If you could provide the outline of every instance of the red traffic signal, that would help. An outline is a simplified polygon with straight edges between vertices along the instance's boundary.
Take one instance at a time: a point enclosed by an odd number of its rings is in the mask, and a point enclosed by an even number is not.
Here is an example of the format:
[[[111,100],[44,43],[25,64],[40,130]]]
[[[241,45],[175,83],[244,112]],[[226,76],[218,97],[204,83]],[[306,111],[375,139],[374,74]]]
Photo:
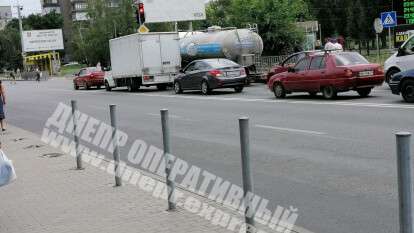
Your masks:
[[[141,25],[145,23],[145,12],[144,3],[139,3],[137,6],[136,16],[137,18],[137,23]]]

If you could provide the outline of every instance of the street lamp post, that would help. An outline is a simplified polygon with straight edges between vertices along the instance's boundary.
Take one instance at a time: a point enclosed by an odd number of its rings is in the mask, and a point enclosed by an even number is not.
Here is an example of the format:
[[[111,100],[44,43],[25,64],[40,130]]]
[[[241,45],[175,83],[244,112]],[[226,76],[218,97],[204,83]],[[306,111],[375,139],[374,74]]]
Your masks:
[[[22,18],[21,11],[23,8],[23,6],[21,6],[19,0],[17,6],[17,9],[19,25],[19,29],[21,40],[21,53],[23,61],[23,70],[25,70],[25,55],[24,48],[23,33],[23,29]]]

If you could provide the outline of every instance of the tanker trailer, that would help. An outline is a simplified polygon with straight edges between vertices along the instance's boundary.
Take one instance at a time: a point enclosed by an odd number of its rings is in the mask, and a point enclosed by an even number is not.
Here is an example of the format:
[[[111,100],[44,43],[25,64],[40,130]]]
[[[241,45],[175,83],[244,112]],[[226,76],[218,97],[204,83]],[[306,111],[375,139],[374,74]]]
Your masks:
[[[218,58],[226,58],[235,62],[247,68],[250,79],[260,80],[264,74],[256,72],[255,57],[261,55],[263,51],[263,40],[257,33],[249,29],[237,29],[233,28],[229,29],[222,29],[219,27],[215,26],[210,28],[205,32],[190,32],[182,38],[180,40],[180,47],[183,64],[183,67],[195,59]]]

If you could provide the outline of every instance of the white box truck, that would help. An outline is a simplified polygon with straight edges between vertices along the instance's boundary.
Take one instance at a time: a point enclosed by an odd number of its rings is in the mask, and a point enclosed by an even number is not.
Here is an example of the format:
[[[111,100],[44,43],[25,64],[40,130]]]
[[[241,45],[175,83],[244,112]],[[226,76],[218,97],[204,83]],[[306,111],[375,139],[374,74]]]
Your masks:
[[[106,89],[109,91],[113,88],[120,87],[127,87],[129,91],[136,91],[142,86],[157,86],[158,89],[163,90],[167,88],[167,86],[172,84],[181,67],[181,59],[178,33],[174,32],[165,32],[161,33],[134,34],[110,40],[110,47],[111,65],[112,71],[107,73],[105,80]]]

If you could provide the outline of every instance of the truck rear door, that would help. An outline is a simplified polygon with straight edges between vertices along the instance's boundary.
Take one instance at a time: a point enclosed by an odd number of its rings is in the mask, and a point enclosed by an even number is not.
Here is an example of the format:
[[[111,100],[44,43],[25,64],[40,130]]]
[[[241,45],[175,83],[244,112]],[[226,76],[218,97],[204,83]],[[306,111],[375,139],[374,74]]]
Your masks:
[[[181,59],[179,41],[178,34],[160,34],[161,50],[160,50],[162,62],[162,71],[165,73],[178,73],[179,69],[181,65]]]
[[[160,40],[159,35],[153,34],[149,34],[147,35],[142,35],[141,40],[142,56],[143,62],[142,67],[144,75],[153,75],[161,73],[161,65],[162,63],[160,53]]]

